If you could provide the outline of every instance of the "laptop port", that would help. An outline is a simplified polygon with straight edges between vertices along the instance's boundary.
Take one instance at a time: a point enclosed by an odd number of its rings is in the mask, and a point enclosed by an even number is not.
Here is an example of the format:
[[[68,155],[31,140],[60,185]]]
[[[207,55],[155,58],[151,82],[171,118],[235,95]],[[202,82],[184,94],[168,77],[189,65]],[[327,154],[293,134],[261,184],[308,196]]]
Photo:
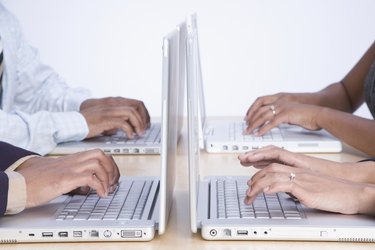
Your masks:
[[[91,230],[93,231],[89,231],[91,232],[89,233],[91,237],[99,237],[99,232],[96,230]]]
[[[79,238],[82,237],[82,231],[73,231],[73,237]]]
[[[53,237],[53,232],[42,232],[42,237]]]
[[[59,237],[68,237],[68,232],[60,232],[58,233]]]
[[[237,230],[237,235],[244,236],[248,235],[248,230]]]
[[[211,229],[213,230],[210,230],[209,234],[212,236],[216,236],[217,235],[217,231],[215,229]]]
[[[124,238],[141,238],[142,236],[142,231],[140,230],[121,230],[121,237]]]

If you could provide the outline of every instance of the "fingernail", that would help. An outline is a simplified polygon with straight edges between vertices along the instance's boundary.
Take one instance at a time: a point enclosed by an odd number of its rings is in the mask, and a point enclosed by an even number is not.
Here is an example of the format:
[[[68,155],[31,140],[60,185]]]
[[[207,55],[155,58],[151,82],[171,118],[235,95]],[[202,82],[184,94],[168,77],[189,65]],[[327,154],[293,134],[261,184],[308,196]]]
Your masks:
[[[251,204],[250,199],[251,198],[247,197],[244,199],[244,203],[247,205],[250,205]]]

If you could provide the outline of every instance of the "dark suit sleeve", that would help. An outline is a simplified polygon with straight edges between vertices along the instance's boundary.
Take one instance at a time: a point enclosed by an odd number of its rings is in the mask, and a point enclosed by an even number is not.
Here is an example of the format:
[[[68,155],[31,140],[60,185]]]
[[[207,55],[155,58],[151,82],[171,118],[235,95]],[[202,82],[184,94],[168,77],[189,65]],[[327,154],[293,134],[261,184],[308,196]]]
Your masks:
[[[7,206],[8,194],[9,182],[7,174],[4,171],[19,159],[29,155],[35,155],[35,153],[13,146],[7,143],[1,142],[0,143],[0,216],[3,216],[6,211]]]

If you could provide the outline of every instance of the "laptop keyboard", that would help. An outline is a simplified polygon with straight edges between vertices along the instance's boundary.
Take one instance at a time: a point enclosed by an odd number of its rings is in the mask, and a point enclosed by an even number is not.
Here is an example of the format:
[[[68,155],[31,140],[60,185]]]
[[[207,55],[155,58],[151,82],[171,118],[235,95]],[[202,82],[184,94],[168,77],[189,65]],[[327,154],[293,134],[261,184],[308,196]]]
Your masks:
[[[245,122],[236,122],[229,125],[229,136],[231,140],[236,141],[279,141],[283,140],[281,129],[277,127],[272,129],[262,136],[256,136],[253,134],[244,134],[244,130],[245,130],[247,126]]]
[[[144,135],[140,136],[136,135],[131,139],[130,140],[124,132],[118,132],[118,133],[114,135],[109,137],[109,140],[105,143],[110,144],[114,144],[118,145],[127,144],[131,145],[132,144],[142,144],[147,145],[160,144],[161,138],[160,136],[161,130],[160,124],[153,124],[150,128],[146,130]]]
[[[283,193],[268,194],[260,193],[251,206],[244,203],[247,187],[246,180],[220,179],[216,181],[217,191],[217,218],[222,219],[250,218],[255,219],[301,219],[302,215],[298,209],[295,201],[290,198],[286,198],[287,194]]]
[[[74,195],[67,205],[65,207],[58,215],[56,219],[59,220],[140,220],[142,216],[153,182],[152,180],[132,180],[120,182],[116,190],[103,199],[99,197],[93,189],[87,196],[79,195]]]

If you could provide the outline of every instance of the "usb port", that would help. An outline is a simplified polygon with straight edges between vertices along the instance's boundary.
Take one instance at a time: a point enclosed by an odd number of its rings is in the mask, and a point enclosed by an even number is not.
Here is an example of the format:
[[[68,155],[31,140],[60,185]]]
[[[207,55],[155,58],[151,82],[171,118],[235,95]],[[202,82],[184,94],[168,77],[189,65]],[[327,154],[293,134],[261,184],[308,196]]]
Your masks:
[[[42,232],[42,237],[53,237],[53,232]]]
[[[248,235],[248,230],[237,230],[237,235],[244,235],[242,236],[247,235]]]
[[[59,237],[68,237],[68,232],[60,232],[58,233]]]
[[[73,237],[80,238],[82,237],[82,231],[73,231]]]

